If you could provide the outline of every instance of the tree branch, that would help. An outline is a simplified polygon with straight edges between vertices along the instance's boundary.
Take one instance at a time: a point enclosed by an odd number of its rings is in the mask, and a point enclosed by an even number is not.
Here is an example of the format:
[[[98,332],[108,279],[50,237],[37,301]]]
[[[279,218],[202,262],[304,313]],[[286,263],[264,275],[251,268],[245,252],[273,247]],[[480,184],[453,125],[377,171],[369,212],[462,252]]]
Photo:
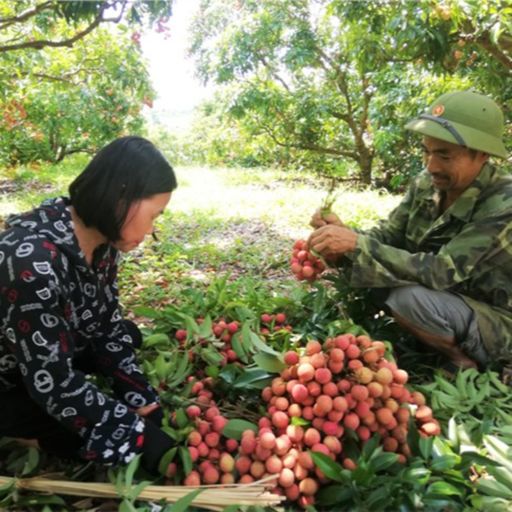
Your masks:
[[[31,9],[28,9],[16,16],[8,18],[0,18],[0,30],[3,30],[14,24],[26,21],[28,19],[49,8],[51,10],[55,10],[55,5],[52,5],[52,1],[48,1],[38,5]]]
[[[357,160],[357,154],[352,151],[347,150],[326,148],[315,144],[297,143],[284,142],[278,139],[271,127],[260,122],[258,123],[263,130],[272,140],[277,146],[283,147],[299,149],[313,151],[318,153],[331,155],[340,157],[343,156]],[[292,139],[293,135],[289,138]]]
[[[107,22],[117,22],[121,19],[126,3],[124,3],[120,15],[114,18],[103,18],[103,14],[108,5],[105,1],[102,5],[98,14],[92,22],[83,30],[78,32],[71,38],[59,41],[43,40],[27,41],[22,43],[0,46],[0,52],[11,51],[25,49],[41,49],[45,47],[70,47],[78,40],[82,39],[102,23]]]
[[[281,76],[272,69],[264,57],[258,54],[256,54],[258,59],[263,65],[270,73],[272,77],[276,80],[284,87],[287,92],[290,92],[290,88],[286,82],[281,77]]]
[[[512,58],[503,51],[493,43],[491,42],[489,32],[485,32],[479,37],[474,42],[480,46],[490,54],[498,61],[502,64],[510,71],[512,70]]]

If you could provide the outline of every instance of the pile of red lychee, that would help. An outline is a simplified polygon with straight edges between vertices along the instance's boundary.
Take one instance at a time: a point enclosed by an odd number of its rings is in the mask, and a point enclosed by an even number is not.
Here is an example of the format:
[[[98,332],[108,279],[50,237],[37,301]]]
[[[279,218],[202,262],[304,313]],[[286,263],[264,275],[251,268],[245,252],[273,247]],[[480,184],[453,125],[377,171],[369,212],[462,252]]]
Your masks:
[[[329,338],[322,344],[318,341],[309,341],[302,351],[289,351],[284,354],[285,368],[262,392],[262,397],[267,406],[267,414],[259,420],[257,431],[245,430],[239,443],[221,435],[227,419],[221,415],[213,400],[213,393],[200,381],[194,384],[199,404],[187,408],[187,414],[194,423],[194,429],[188,437],[189,452],[196,468],[184,479],[187,485],[240,482],[245,484],[274,474],[276,483],[273,491],[285,495],[288,500],[304,507],[314,504],[316,491],[328,480],[314,464],[310,452],[322,452],[349,470],[355,469],[358,463],[345,452],[346,435],[350,429],[352,439],[356,438],[361,447],[375,432],[379,434],[383,450],[397,454],[397,462],[405,463],[410,453],[407,438],[410,418],[415,422],[421,436],[439,435],[440,427],[421,393],[409,390],[406,385],[409,376],[394,363],[384,358],[386,347],[382,341],[372,341],[368,336],[344,334]]]
[[[311,282],[317,279],[320,274],[325,270],[325,266],[322,260],[309,251],[305,240],[297,240],[293,246],[293,251],[290,263],[291,270],[297,279],[302,280],[306,280]]]
[[[260,325],[260,333],[265,336],[269,335],[273,332],[283,330],[290,332],[293,330],[293,327],[287,323],[287,318],[284,312],[279,312],[274,314],[267,313],[263,313],[260,317],[261,324]]]
[[[232,347],[231,341],[234,334],[238,332],[240,328],[239,322],[235,321],[226,322],[225,318],[220,318],[220,319],[212,323],[212,332],[217,343],[214,342],[214,344],[224,358],[219,365],[223,366],[230,362],[234,362],[240,360]],[[185,347],[187,336],[187,331],[184,329],[178,329],[175,333],[175,337],[183,348]],[[189,347],[189,356],[192,361],[194,358],[194,349]],[[205,339],[199,339],[199,345],[206,345],[210,342]],[[199,318],[195,320],[200,325],[204,320],[203,318]]]

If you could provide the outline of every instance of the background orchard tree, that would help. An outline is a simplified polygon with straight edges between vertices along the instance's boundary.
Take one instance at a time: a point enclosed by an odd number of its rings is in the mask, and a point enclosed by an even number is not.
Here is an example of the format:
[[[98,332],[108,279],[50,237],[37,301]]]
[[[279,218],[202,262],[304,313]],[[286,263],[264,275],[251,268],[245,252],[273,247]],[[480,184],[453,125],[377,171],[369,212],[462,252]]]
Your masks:
[[[69,154],[83,151],[92,152],[113,138],[125,132],[139,133],[143,124],[141,112],[144,102],[151,104],[153,94],[147,73],[139,49],[132,41],[129,30],[110,30],[98,29],[88,37],[87,42],[79,41],[71,48],[46,48],[35,53],[26,53],[17,56],[18,68],[3,66],[4,72],[3,86],[0,96],[0,111],[4,112],[0,120],[0,157],[5,163],[26,162],[36,160],[59,161]],[[25,74],[20,71],[29,67],[31,71]]]
[[[505,74],[509,71],[495,55],[506,54],[509,29],[506,15],[495,15],[500,2],[486,2],[483,14],[478,11],[476,2],[459,3],[453,10],[435,1],[386,0],[371,2],[346,2],[338,0],[284,0],[278,3],[271,1],[203,0],[194,24],[191,51],[197,60],[198,73],[206,81],[230,87],[224,97],[225,111],[242,126],[240,131],[259,138],[267,147],[281,148],[287,157],[323,172],[355,177],[362,183],[398,184],[404,177],[419,171],[420,163],[409,158],[414,139],[403,131],[404,122],[444,90],[477,86],[506,101],[507,86],[494,78],[496,69]],[[485,39],[485,27],[500,23],[484,64],[475,55],[471,45],[483,44]]]
[[[23,163],[36,160],[59,161],[69,154],[83,151],[92,152],[112,139],[126,132],[141,133],[143,122],[141,111],[144,104],[152,106],[153,92],[139,46],[141,25],[155,25],[157,31],[166,32],[166,18],[170,13],[172,2],[121,1],[87,2],[0,2],[0,162],[6,164]]]
[[[124,22],[137,23],[144,21],[162,30],[167,19],[171,15],[173,0],[106,0],[102,1],[88,0],[65,1],[57,0],[0,0],[0,52],[8,52],[22,50],[38,50],[48,47],[71,47],[103,24]],[[67,29],[64,33],[63,26]]]

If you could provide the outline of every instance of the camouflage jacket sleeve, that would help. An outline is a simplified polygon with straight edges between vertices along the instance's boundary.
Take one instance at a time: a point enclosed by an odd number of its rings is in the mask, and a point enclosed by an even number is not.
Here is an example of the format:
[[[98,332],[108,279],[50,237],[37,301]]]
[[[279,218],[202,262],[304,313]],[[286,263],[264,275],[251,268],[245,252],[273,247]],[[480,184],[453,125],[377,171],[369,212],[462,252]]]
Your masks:
[[[432,289],[443,290],[450,289],[464,293],[487,288],[490,294],[495,294],[491,286],[481,286],[483,281],[493,282],[496,266],[510,265],[512,258],[510,247],[512,212],[509,199],[500,197],[500,193],[488,186],[488,197],[482,193],[483,184],[479,182],[465,192],[452,207],[441,215],[427,218],[428,203],[425,199],[426,195],[417,184],[393,213],[385,229],[377,228],[368,232],[359,234],[356,250],[349,256],[351,263],[347,268],[350,284],[355,287],[396,287],[411,284],[420,284]],[[495,304],[494,298],[481,296],[480,299]],[[481,180],[488,180],[487,173]]]

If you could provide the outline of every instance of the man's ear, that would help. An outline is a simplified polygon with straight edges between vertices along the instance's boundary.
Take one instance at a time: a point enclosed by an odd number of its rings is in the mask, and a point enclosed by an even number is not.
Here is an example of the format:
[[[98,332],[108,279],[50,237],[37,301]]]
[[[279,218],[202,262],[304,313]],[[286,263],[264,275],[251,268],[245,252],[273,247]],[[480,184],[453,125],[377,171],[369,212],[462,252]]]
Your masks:
[[[479,151],[477,155],[479,155],[483,165],[485,163],[489,160],[490,157],[490,154],[480,151]]]

